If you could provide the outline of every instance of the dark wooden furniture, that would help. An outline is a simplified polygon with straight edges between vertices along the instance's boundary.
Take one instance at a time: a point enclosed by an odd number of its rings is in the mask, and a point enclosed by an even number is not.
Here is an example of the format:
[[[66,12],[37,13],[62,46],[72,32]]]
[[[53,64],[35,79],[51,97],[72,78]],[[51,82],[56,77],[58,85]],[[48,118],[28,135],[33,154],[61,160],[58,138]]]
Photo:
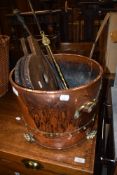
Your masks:
[[[82,55],[87,56],[89,57],[90,53],[93,43],[91,42],[71,42],[73,43],[66,42],[62,42],[64,43],[60,43],[58,49],[57,47],[58,51],[56,52],[61,53],[61,52],[64,53],[69,53]]]
[[[23,119],[19,120],[22,115],[19,106],[13,93],[9,91],[4,97],[0,98],[0,175],[4,174],[6,175],[10,175],[14,174],[18,175],[22,174],[23,175],[60,175],[89,175],[93,174],[94,170],[95,149],[96,143],[96,138],[90,139],[89,140],[85,139],[76,146],[69,149],[63,150],[52,150],[44,148],[40,146],[36,143],[30,143],[24,139],[24,135],[27,131],[24,125]]]

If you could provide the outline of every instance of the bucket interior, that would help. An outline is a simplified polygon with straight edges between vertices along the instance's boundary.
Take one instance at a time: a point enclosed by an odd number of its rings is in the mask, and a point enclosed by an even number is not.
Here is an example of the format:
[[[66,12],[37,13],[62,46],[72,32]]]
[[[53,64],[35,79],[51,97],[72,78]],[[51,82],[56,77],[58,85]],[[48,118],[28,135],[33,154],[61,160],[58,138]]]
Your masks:
[[[84,85],[85,85],[96,78],[99,74],[99,71],[93,68],[91,68],[91,65],[86,64],[79,62],[75,62],[75,63],[71,61],[65,61],[67,60],[63,61],[65,60],[61,61],[60,60],[59,64],[62,72],[67,83],[70,88],[77,87]]]
[[[80,86],[85,85],[96,79],[99,76],[100,72],[100,68],[99,66],[94,60],[90,59],[87,57],[79,55],[63,54],[57,54],[59,55],[55,55],[55,57],[59,65],[62,72],[67,83],[69,88],[79,87]]]
[[[90,59],[87,57],[82,56],[78,55],[64,54],[56,54],[55,57],[58,64],[66,82],[69,88],[73,88],[81,86],[86,85],[92,81],[94,81],[100,74],[101,73],[99,65],[94,61]],[[33,79],[35,78],[34,76]]]

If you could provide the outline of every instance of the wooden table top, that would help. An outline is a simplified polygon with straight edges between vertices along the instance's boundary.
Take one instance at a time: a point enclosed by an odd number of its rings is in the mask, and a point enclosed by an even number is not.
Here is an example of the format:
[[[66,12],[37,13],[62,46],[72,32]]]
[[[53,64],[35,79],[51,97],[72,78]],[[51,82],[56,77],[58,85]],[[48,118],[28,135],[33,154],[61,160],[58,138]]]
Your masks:
[[[82,173],[80,174],[93,174],[94,168],[95,152],[96,142],[96,138],[92,139],[89,140],[85,139],[76,146],[73,147],[65,150],[53,150],[47,149],[37,144],[39,143],[30,143],[26,141],[23,135],[27,132],[27,130],[24,125],[23,119],[19,120],[16,120],[16,117],[20,117],[22,116],[19,105],[14,94],[12,92],[8,92],[6,95],[0,98],[0,152],[18,156],[25,158],[32,159],[42,162],[48,162],[49,165],[54,168],[56,166],[65,168],[71,171],[71,170],[75,172],[73,173],[80,172]]]

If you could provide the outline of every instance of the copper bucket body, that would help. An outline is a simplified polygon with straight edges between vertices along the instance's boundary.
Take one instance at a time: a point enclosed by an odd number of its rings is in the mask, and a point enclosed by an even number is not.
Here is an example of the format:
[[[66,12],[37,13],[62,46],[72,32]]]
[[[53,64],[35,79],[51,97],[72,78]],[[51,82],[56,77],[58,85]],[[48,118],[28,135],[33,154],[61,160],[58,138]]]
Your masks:
[[[95,117],[97,114],[97,107],[99,94],[101,86],[102,77],[103,71],[100,65],[95,61],[86,57],[78,55],[72,54],[56,54],[55,57],[61,68],[68,83],[70,88],[66,90],[62,89],[62,90],[49,91],[33,90],[21,87],[15,83],[13,78],[14,70],[11,71],[10,76],[10,81],[12,85],[13,90],[17,97],[20,103],[24,119],[29,133],[31,133],[37,142],[41,145],[48,148],[57,149],[65,149],[77,144],[91,131],[93,126],[95,122]]]

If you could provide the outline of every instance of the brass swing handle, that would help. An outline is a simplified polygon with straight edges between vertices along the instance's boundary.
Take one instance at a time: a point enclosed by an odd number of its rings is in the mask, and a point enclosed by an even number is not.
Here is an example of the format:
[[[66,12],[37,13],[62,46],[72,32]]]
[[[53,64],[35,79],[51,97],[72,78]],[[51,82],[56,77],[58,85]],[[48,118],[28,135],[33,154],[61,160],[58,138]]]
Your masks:
[[[34,169],[38,170],[43,168],[43,166],[37,161],[29,159],[23,159],[22,161],[25,167],[30,169]]]
[[[97,100],[95,99],[91,101],[89,101],[85,103],[77,109],[74,115],[74,119],[78,119],[83,111],[84,112],[90,113],[94,107],[95,105],[96,107]]]
[[[92,101],[87,102],[81,106],[78,110],[79,112],[83,111],[84,112],[90,113],[95,105],[96,105],[96,99],[95,99]]]

